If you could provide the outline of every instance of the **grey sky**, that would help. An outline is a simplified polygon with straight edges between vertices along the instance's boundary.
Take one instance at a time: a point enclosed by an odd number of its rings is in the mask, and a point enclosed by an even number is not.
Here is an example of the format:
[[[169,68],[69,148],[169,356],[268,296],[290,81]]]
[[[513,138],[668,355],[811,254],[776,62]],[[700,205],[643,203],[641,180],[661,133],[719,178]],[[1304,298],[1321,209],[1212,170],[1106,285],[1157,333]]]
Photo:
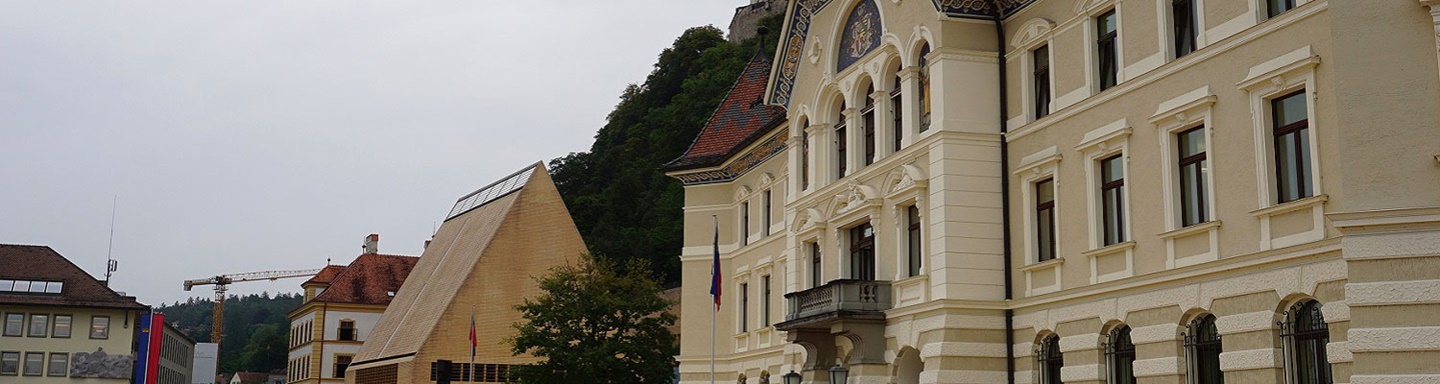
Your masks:
[[[209,295],[210,291],[182,292],[180,281],[225,272],[318,268],[330,257],[343,264],[359,254],[364,235],[381,233],[380,252],[418,255],[433,226],[458,197],[530,163],[587,149],[626,84],[642,82],[659,52],[688,27],[712,24],[724,29],[734,9],[747,0],[305,1],[9,1],[0,2],[0,243],[49,245],[96,276],[103,275],[112,197],[119,197],[113,250],[121,265],[111,285],[151,305]],[[235,284],[232,293],[298,291],[299,280]]]

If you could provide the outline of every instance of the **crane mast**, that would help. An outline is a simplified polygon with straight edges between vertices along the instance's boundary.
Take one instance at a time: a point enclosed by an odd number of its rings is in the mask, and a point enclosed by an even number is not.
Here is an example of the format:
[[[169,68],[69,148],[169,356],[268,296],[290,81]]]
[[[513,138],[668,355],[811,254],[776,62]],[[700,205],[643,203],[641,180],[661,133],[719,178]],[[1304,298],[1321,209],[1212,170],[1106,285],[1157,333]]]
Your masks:
[[[213,277],[187,280],[183,282],[185,291],[191,291],[194,286],[212,285],[215,295],[212,318],[211,342],[219,344],[223,335],[223,311],[228,285],[233,283],[255,281],[272,281],[280,279],[315,276],[322,269],[307,269],[303,270],[282,270],[251,272],[218,275]]]

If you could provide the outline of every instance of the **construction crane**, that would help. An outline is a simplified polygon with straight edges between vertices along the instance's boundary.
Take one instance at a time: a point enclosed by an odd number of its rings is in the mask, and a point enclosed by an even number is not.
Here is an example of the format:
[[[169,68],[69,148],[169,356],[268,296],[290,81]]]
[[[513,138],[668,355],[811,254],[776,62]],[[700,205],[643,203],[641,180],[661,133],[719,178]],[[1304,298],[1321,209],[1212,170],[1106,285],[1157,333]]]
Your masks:
[[[305,270],[286,270],[251,272],[219,275],[207,278],[188,280],[184,281],[184,291],[191,291],[194,286],[207,285],[214,285],[215,296],[212,323],[211,342],[219,344],[222,336],[224,303],[229,284],[241,282],[258,281],[272,281],[280,279],[314,276],[323,269],[307,269]]]

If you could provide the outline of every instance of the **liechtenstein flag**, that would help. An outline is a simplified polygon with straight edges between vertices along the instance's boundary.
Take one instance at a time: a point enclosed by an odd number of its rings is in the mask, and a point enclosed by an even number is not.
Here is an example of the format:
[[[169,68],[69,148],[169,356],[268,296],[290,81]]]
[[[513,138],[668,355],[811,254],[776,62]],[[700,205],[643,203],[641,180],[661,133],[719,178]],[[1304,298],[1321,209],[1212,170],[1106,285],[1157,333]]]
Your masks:
[[[721,299],[721,289],[720,254],[718,240],[718,222],[717,222],[714,235],[712,273],[712,278],[710,292],[713,298],[716,312],[720,309]]]

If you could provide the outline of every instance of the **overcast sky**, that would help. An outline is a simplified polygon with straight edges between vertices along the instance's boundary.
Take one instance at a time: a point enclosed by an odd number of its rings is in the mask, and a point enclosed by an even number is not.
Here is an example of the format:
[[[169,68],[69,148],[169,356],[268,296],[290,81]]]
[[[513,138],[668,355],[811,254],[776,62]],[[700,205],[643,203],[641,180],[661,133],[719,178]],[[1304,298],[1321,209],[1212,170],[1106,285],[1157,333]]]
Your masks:
[[[120,265],[111,286],[152,305],[212,294],[208,289],[184,293],[181,281],[224,273],[322,267],[329,258],[342,265],[360,254],[363,236],[379,232],[381,253],[419,255],[434,226],[460,196],[531,163],[586,150],[626,84],[642,82],[660,52],[687,28],[711,24],[725,29],[735,8],[748,0],[302,1],[109,1],[7,0],[0,3],[0,243],[49,245],[97,277],[104,273],[113,199],[117,198],[113,253]],[[234,293],[298,291],[299,279],[231,285]]]

